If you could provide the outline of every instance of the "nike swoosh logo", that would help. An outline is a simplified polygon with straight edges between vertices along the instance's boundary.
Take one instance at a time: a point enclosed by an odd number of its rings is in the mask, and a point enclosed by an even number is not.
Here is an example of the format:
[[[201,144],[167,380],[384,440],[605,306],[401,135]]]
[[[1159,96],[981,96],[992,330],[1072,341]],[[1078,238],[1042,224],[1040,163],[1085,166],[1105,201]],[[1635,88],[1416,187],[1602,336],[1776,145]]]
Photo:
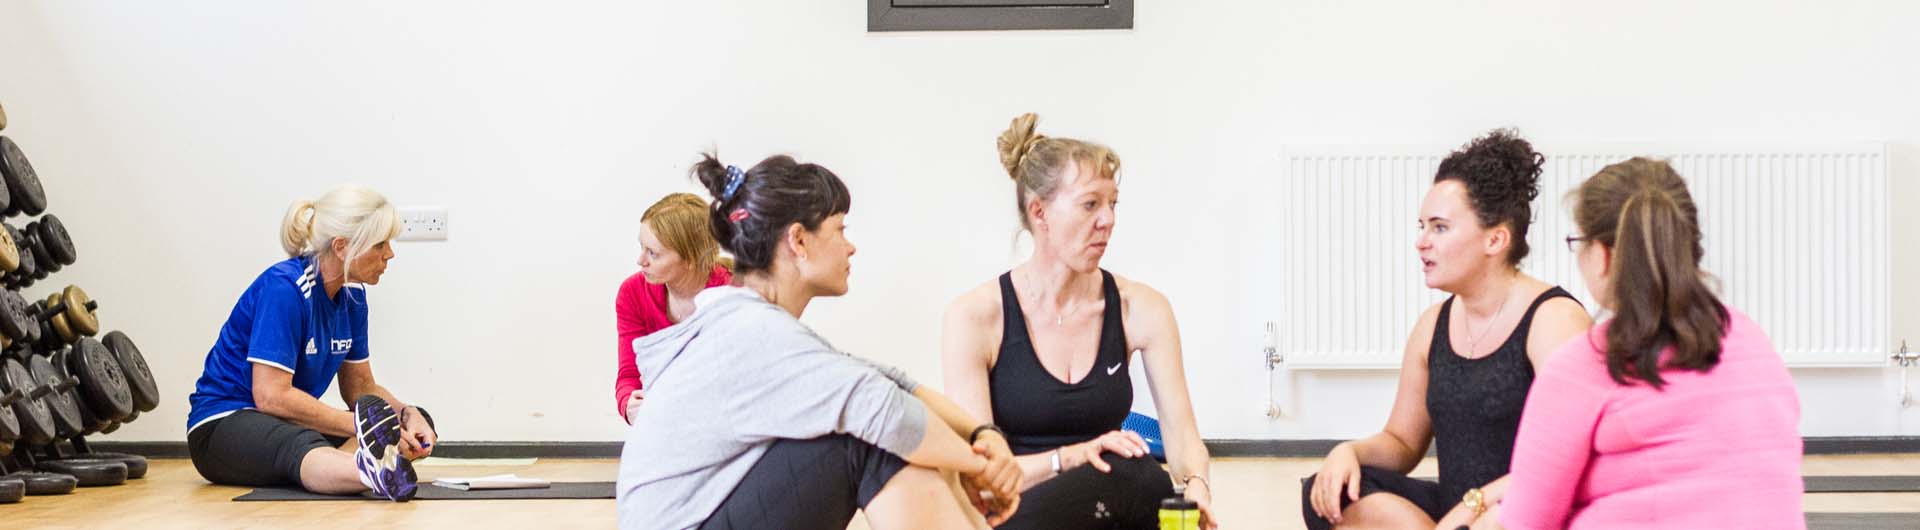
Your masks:
[[[1107,369],[1107,375],[1114,375],[1121,367],[1121,363],[1117,363],[1117,364]]]

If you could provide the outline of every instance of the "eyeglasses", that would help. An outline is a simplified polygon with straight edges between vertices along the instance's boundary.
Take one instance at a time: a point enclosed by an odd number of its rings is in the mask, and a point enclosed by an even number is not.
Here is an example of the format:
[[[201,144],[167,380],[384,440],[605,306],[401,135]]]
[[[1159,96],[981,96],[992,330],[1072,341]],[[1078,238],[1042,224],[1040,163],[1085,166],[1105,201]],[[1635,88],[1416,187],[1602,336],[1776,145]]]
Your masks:
[[[1570,235],[1564,238],[1569,252],[1578,253],[1579,251],[1578,243],[1589,240],[1589,237]]]

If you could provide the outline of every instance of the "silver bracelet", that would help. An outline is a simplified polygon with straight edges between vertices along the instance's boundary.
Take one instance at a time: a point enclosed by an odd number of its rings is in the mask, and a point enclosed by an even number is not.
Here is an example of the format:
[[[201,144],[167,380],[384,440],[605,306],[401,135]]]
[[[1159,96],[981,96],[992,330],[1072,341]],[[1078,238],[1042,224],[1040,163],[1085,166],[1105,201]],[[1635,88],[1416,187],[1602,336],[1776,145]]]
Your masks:
[[[1061,456],[1059,448],[1057,448],[1052,452],[1051,459],[1052,470],[1055,475],[1062,473],[1062,465]]]
[[[1192,481],[1197,479],[1207,486],[1210,494],[1211,492],[1211,487],[1210,483],[1206,477],[1198,474],[1189,474],[1182,482],[1182,486],[1185,487]]]

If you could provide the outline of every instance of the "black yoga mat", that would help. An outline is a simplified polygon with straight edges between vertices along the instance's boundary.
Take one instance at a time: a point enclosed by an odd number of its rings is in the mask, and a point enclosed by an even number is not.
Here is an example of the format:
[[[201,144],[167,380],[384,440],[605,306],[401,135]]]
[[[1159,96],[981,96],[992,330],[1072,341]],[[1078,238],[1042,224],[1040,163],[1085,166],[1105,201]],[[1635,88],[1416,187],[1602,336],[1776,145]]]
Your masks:
[[[549,488],[527,489],[461,490],[425,483],[419,484],[414,500],[487,500],[510,499],[614,499],[614,482],[553,482]],[[333,495],[317,494],[294,488],[260,488],[231,500],[240,502],[251,501],[332,501],[387,500],[369,493],[360,495]]]
[[[1920,512],[1910,512],[1908,513],[1806,513],[1808,530],[1911,530],[1920,527]]]
[[[1878,492],[1920,492],[1920,476],[1805,476],[1804,480],[1806,493],[1855,493]]]

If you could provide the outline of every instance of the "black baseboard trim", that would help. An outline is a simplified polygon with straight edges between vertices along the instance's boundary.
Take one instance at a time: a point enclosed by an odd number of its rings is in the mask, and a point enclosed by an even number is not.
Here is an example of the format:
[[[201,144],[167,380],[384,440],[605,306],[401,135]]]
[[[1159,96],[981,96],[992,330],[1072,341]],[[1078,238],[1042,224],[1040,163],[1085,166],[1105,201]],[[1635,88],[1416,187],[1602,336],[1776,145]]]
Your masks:
[[[1883,453],[1920,453],[1920,436],[1896,436],[1894,437],[1810,437],[1805,439],[1803,453],[1813,455],[1864,454]]]
[[[447,442],[435,447],[435,455],[452,458],[619,458],[622,442]],[[1205,441],[1213,457],[1321,457],[1342,440],[1255,440],[1218,439]],[[1810,455],[1873,454],[1882,453],[1920,453],[1920,436],[1898,436],[1894,437],[1809,437],[1804,440],[1804,453]],[[89,443],[95,451],[132,453],[157,458],[186,458],[188,454],[185,442],[141,442],[98,441]]]

